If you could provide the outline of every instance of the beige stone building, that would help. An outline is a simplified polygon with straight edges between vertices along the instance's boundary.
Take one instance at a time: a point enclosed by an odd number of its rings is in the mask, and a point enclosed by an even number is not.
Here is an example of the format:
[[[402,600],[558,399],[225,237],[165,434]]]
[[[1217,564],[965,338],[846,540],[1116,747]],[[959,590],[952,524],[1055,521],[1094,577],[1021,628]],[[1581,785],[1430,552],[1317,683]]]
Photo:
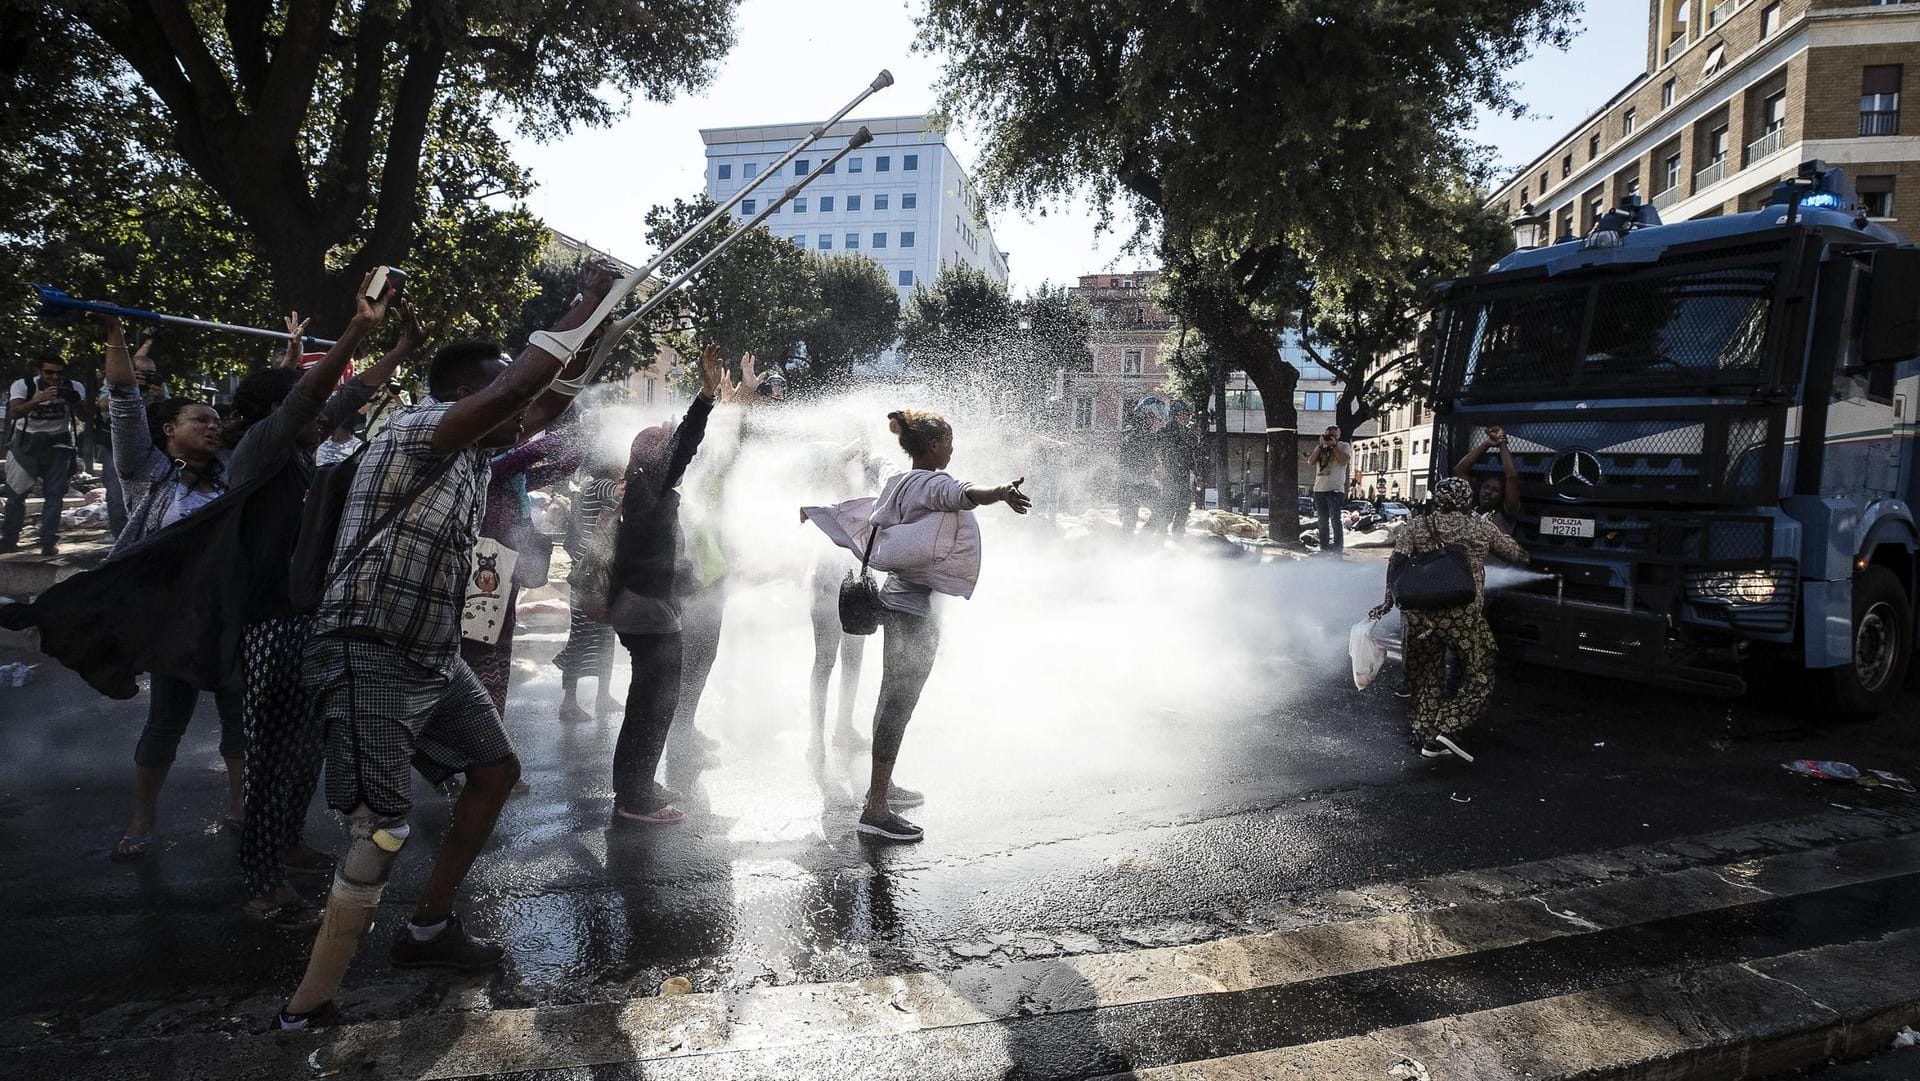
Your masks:
[[[1906,84],[1920,77],[1920,3],[1852,0],[1648,0],[1647,64],[1609,101],[1494,192],[1492,204],[1518,217],[1526,206],[1546,214],[1545,241],[1580,235],[1630,193],[1652,202],[1667,222],[1758,209],[1776,181],[1816,157],[1846,169],[1870,216],[1912,236],[1920,222],[1920,123],[1900,109]]]

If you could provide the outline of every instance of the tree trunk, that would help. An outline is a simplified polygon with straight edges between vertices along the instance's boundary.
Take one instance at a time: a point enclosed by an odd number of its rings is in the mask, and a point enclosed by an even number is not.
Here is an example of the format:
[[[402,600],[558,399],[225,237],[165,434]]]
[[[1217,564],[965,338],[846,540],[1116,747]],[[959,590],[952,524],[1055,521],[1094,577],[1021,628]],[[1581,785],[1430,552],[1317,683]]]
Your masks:
[[[1218,509],[1224,511],[1231,510],[1231,483],[1228,471],[1229,448],[1230,444],[1227,422],[1227,372],[1224,352],[1216,348],[1211,350],[1211,376],[1214,402],[1213,413],[1215,425],[1214,477]]]
[[[1297,412],[1293,403],[1293,392],[1299,377],[1298,369],[1278,358],[1276,350],[1270,345],[1256,353],[1251,352],[1242,360],[1243,368],[1262,395],[1266,425],[1266,459],[1265,480],[1268,504],[1270,538],[1289,545],[1297,544],[1299,536]]]

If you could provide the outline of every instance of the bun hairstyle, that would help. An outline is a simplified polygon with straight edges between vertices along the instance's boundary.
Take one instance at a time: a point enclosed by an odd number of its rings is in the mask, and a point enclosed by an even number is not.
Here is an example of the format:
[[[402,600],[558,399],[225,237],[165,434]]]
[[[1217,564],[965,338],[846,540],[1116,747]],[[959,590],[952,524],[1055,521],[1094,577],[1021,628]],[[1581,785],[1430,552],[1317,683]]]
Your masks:
[[[901,447],[909,456],[918,457],[926,453],[944,437],[950,438],[952,434],[951,426],[941,414],[930,410],[906,409],[888,413],[890,431],[897,436]]]

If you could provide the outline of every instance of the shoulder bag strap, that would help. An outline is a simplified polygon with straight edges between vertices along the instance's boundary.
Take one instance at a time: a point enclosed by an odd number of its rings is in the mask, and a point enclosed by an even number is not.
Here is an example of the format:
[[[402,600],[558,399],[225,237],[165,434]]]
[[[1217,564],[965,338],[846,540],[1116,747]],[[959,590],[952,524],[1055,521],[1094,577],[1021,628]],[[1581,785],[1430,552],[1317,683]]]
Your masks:
[[[457,451],[438,460],[407,495],[393,506],[372,524],[362,539],[341,562],[342,574],[347,565],[364,553],[380,535],[387,529],[448,471],[461,452]],[[330,588],[337,575],[329,577],[326,588]],[[365,445],[354,452],[356,456],[365,452]]]

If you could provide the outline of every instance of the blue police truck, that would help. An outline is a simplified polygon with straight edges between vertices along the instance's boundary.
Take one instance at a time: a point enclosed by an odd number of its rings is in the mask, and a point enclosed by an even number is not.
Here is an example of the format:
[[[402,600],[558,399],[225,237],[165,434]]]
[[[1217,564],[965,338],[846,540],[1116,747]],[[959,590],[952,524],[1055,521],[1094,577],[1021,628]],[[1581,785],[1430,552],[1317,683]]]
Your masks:
[[[1757,211],[1665,224],[1635,197],[1603,216],[1586,236],[1515,252],[1486,273],[1441,285],[1433,335],[1434,475],[1443,477],[1490,424],[1504,427],[1519,473],[1523,508],[1514,535],[1552,579],[1497,594],[1489,611],[1505,657],[1700,691],[1737,694],[1756,665],[1805,668],[1833,716],[1870,719],[1892,710],[1914,656],[1920,475],[1915,407],[1920,406],[1920,249],[1863,215],[1843,170],[1808,161]],[[1497,477],[1501,465],[1489,457],[1476,468]]]

